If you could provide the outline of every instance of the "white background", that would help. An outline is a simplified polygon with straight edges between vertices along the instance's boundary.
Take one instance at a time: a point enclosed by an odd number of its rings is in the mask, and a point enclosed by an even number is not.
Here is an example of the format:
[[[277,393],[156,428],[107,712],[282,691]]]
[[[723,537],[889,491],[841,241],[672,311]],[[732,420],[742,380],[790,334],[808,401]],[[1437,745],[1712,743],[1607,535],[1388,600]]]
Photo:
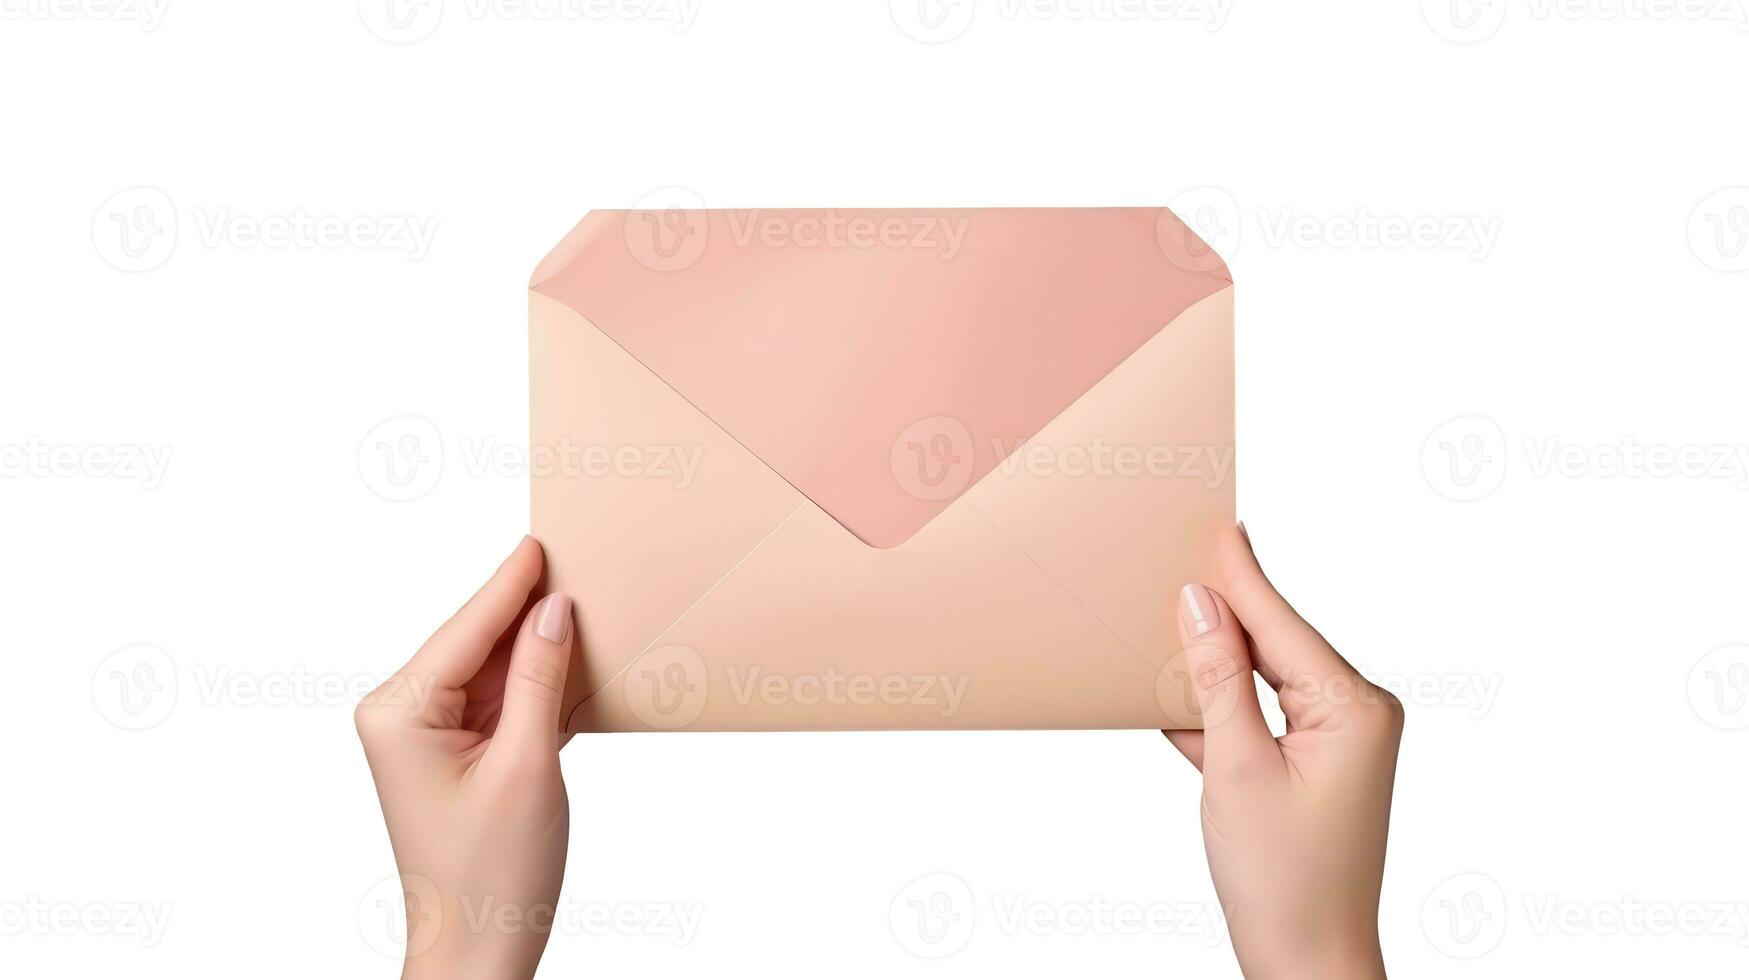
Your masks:
[[[1746,292],[1749,288],[1749,43],[1740,5],[1577,3],[1213,4],[806,2],[596,9],[435,0],[391,21],[388,0],[294,4],[0,0],[0,276],[0,651],[6,662],[7,787],[0,816],[0,973],[15,977],[390,976],[397,970],[380,902],[392,858],[350,719],[351,698],[397,666],[494,566],[528,524],[526,478],[473,452],[526,440],[525,283],[532,266],[582,213],[680,184],[715,206],[1173,204],[1227,254],[1239,283],[1239,508],[1276,583],[1336,645],[1409,702],[1381,923],[1387,958],[1398,976],[1742,976],[1749,957],[1749,859],[1743,835],[1749,733],[1749,506]],[[1224,940],[1210,929],[1194,773],[1155,732],[582,737],[564,753],[575,818],[566,892],[578,924],[550,944],[543,976],[1237,976]],[[249,235],[310,217],[358,219],[348,243],[263,244]],[[940,893],[959,919],[941,944],[915,942],[907,901]],[[426,465],[408,484],[367,447],[409,433]],[[1097,918],[1103,904],[1154,915],[1136,935]],[[434,233],[418,251],[396,232],[409,222]],[[1017,901],[1048,916],[1015,928]]]

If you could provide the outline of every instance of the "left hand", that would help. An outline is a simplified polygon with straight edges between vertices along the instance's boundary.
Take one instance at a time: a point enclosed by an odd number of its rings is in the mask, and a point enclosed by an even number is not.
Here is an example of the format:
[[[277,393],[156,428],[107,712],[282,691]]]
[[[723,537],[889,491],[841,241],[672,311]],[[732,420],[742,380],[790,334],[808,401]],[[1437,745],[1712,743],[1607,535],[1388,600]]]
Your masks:
[[[406,665],[360,704],[354,717],[377,788],[408,905],[406,977],[532,977],[551,929],[566,859],[570,811],[559,764],[561,704],[573,640],[571,599],[561,594],[548,595],[523,614],[544,565],[541,547],[526,536],[479,592],[429,639]]]

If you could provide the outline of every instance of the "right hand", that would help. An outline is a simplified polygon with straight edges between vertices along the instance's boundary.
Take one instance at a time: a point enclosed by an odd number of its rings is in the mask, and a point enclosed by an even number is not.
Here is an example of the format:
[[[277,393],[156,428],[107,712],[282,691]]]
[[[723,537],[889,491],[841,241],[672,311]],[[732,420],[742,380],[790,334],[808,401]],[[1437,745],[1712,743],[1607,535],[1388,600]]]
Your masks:
[[[1384,977],[1377,923],[1395,766],[1405,715],[1396,697],[1365,680],[1277,593],[1260,568],[1241,526],[1223,536],[1218,549],[1227,595],[1193,583],[1179,596],[1178,621],[1192,688],[1203,713],[1204,730],[1163,733],[1203,773],[1202,816],[1205,848],[1217,894],[1227,914],[1236,955],[1247,978]],[[1271,734],[1258,703],[1253,669],[1275,688],[1288,728],[1280,739]]]

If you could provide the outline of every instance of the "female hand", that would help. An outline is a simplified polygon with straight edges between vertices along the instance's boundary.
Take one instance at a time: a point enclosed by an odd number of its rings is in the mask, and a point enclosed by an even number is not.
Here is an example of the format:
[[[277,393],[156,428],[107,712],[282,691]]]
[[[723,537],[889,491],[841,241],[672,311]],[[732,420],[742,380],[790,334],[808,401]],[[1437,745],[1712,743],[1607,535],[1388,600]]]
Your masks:
[[[406,977],[531,978],[552,926],[565,864],[568,834],[568,803],[558,760],[561,699],[571,652],[572,603],[565,595],[548,595],[523,616],[544,564],[539,544],[526,536],[479,592],[429,639],[403,668],[362,702],[354,716],[379,795],[408,906]]]
[[[1242,970],[1247,978],[1384,977],[1377,921],[1395,766],[1404,714],[1396,697],[1364,680],[1275,590],[1260,569],[1242,527],[1225,535],[1218,548],[1226,595],[1196,584],[1186,586],[1179,599],[1178,618],[1191,685],[1203,714],[1204,730],[1164,733],[1203,774],[1202,821],[1208,861]],[[1276,691],[1287,725],[1286,735],[1273,737],[1261,712],[1252,675],[1254,668]]]

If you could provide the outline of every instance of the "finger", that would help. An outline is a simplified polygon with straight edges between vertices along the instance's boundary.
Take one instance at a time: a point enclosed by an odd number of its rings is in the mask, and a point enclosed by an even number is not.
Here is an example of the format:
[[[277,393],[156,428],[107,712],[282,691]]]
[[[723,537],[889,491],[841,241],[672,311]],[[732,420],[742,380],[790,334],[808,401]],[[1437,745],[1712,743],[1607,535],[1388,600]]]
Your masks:
[[[540,601],[525,620],[512,650],[505,681],[502,711],[488,754],[509,752],[557,754],[562,704],[571,651],[573,603],[568,596],[556,592]]]
[[[1161,732],[1175,748],[1200,772],[1204,753],[1204,733],[1200,730],[1190,730],[1172,729]]]
[[[1282,759],[1258,704],[1251,663],[1243,631],[1229,607],[1219,594],[1199,584],[1187,584],[1181,592],[1178,605],[1179,630],[1186,644],[1184,654],[1192,691],[1203,716],[1203,772],[1249,768],[1272,761],[1278,766]]]
[[[1278,691],[1284,684],[1296,684],[1307,675],[1319,680],[1335,677],[1357,676],[1355,670],[1279,594],[1259,566],[1247,534],[1238,525],[1223,535],[1216,549],[1225,584],[1225,595],[1245,632],[1251,636],[1260,671]]]
[[[534,538],[525,536],[485,585],[422,646],[402,672],[433,676],[440,687],[458,688],[473,677],[501,637],[514,625],[541,573],[544,562],[541,548]]]

